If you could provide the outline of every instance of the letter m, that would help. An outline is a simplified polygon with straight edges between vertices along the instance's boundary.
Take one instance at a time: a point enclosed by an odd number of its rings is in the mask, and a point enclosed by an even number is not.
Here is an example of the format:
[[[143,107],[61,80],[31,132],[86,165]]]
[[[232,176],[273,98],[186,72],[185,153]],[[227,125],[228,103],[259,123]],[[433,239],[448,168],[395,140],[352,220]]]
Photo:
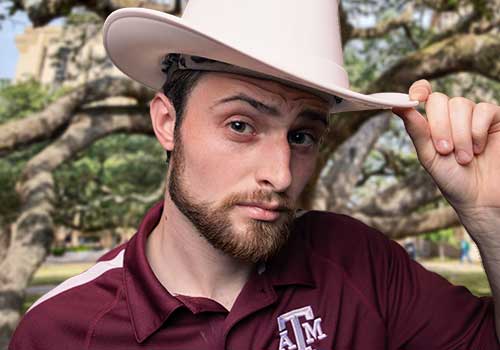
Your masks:
[[[327,337],[327,335],[323,333],[321,326],[321,318],[317,318],[313,320],[313,324],[312,328],[311,325],[307,322],[302,323],[302,326],[305,332],[306,336],[306,340],[307,344],[311,344],[316,340],[321,340]]]

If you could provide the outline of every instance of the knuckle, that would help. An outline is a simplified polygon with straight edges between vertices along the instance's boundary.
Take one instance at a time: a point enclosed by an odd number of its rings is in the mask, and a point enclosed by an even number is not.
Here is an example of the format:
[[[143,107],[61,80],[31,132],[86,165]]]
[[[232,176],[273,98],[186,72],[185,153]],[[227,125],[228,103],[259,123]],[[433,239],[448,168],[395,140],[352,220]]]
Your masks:
[[[470,107],[474,106],[474,102],[466,98],[462,97],[454,97],[449,100],[449,102],[450,106],[457,107]]]
[[[475,106],[475,110],[479,112],[480,114],[487,113],[492,113],[496,111],[496,109],[494,105],[489,103],[484,102],[480,102]]]
[[[430,94],[429,99],[444,99],[448,100],[449,98],[448,96],[440,92],[434,92]]]
[[[488,131],[484,129],[473,125],[471,130],[472,138],[475,140],[479,140],[486,136],[487,132]]]

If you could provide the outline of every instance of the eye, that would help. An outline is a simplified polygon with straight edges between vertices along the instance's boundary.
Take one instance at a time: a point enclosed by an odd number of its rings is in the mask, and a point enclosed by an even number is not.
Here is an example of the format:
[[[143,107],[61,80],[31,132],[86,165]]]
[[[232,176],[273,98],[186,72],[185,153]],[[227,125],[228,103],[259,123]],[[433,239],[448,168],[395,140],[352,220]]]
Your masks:
[[[236,132],[242,134],[251,134],[255,131],[252,126],[251,127],[248,123],[241,121],[233,121],[229,124],[231,128],[231,129]]]
[[[294,144],[302,146],[312,146],[316,145],[317,141],[315,137],[309,133],[303,132],[294,132],[290,134],[289,135],[288,139],[291,144]]]

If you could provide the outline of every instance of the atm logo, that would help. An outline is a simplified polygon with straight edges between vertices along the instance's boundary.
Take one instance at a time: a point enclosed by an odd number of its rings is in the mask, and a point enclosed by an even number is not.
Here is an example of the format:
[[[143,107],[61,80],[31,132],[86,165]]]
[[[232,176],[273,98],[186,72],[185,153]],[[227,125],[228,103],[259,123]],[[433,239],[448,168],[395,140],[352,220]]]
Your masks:
[[[317,342],[327,337],[327,336],[323,331],[321,325],[321,318],[315,318],[311,305],[298,309],[293,310],[279,316],[277,319],[280,338],[278,350],[315,350],[312,345]],[[287,324],[290,323],[292,328],[295,342],[292,340],[287,329]]]

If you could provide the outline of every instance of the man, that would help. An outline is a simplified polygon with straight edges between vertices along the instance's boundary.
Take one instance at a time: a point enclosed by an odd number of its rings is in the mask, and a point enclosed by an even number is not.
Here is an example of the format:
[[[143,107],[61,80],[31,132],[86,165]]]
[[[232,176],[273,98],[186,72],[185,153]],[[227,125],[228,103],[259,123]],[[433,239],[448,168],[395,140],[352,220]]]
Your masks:
[[[270,14],[260,14],[257,5],[243,0],[191,1],[182,20],[148,10],[132,9],[117,11],[107,20],[104,31],[106,48],[114,63],[131,77],[159,91],[151,103],[151,119],[157,139],[170,156],[165,199],[149,211],[136,234],[129,242],[107,253],[92,269],[63,283],[41,299],[26,313],[11,342],[10,349],[277,349],[282,350],[345,349],[500,349],[494,323],[500,326],[500,312],[491,298],[475,298],[464,287],[456,287],[410,260],[403,248],[378,232],[349,217],[325,212],[298,212],[296,202],[314,170],[321,140],[325,137],[329,112],[390,107],[402,117],[423,165],[433,177],[479,246],[495,299],[500,296],[500,274],[495,262],[500,259],[499,221],[500,193],[495,183],[500,175],[500,107],[432,93],[429,82],[420,80],[410,87],[410,99],[425,102],[427,119],[411,107],[417,105],[402,94],[362,95],[349,90],[342,67],[335,3],[331,1],[317,1],[317,7],[299,11],[292,0],[284,9],[280,1],[268,1]],[[212,6],[228,17],[222,21],[210,15]],[[295,47],[303,45],[310,51],[301,55]],[[287,33],[276,31],[286,23]],[[323,34],[331,22],[333,31]],[[284,20],[276,24],[277,13]]]

